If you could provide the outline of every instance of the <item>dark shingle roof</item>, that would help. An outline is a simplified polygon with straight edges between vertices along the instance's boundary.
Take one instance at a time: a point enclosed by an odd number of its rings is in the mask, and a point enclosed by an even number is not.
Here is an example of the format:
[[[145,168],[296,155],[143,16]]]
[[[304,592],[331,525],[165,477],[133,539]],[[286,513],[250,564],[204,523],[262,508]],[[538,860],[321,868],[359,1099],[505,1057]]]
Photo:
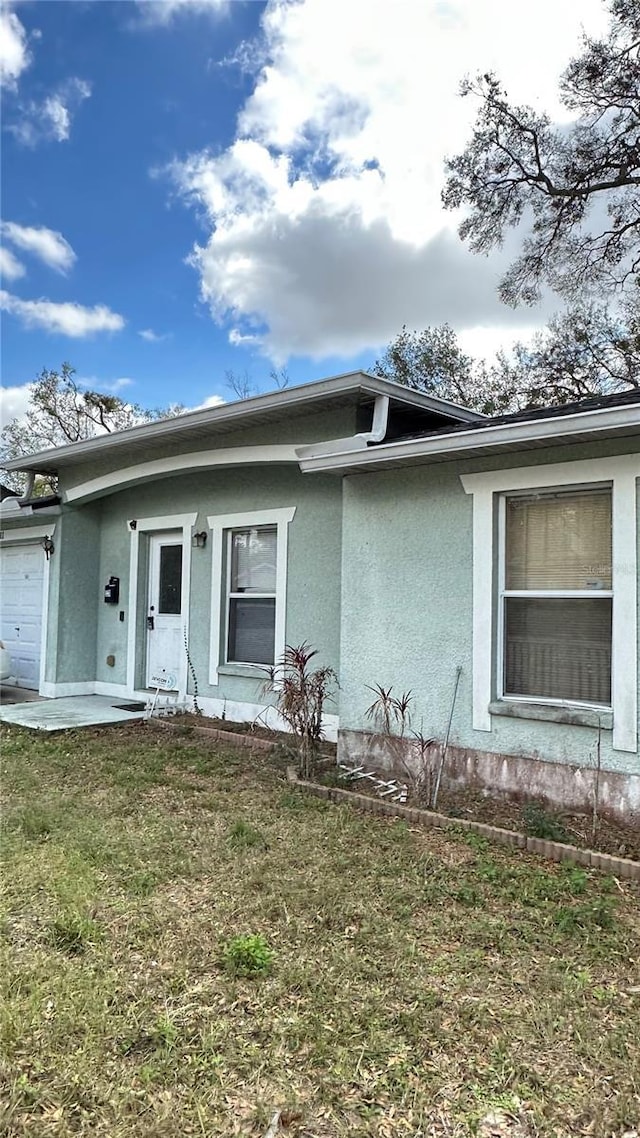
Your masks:
[[[640,404],[640,388],[631,388],[626,391],[608,395],[598,395],[564,404],[526,410],[484,418],[464,423],[460,422],[442,427],[432,431],[417,431],[401,436],[401,439],[424,438],[468,431],[475,431],[505,424],[560,418],[580,413]]]

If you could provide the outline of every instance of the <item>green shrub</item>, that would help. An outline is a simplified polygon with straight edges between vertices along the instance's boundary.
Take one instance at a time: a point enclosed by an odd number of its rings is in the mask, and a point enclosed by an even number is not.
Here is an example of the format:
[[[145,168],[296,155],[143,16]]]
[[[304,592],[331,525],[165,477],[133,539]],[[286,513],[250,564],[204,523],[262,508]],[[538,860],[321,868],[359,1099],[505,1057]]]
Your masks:
[[[229,942],[224,951],[223,956],[224,964],[228,971],[235,975],[250,976],[264,974],[269,971],[274,955],[273,951],[264,937],[260,934],[238,935]]]
[[[570,836],[554,816],[547,811],[539,802],[532,802],[525,805],[522,810],[522,816],[525,832],[530,836],[544,840],[562,842],[570,842]]]

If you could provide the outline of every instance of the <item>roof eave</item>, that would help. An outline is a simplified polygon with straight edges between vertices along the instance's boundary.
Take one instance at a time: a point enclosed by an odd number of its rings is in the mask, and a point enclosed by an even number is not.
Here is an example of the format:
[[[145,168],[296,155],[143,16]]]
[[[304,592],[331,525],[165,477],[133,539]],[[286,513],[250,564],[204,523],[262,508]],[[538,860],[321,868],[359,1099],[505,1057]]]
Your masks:
[[[306,384],[237,401],[214,408],[209,408],[128,428],[111,434],[44,451],[5,463],[5,469],[14,472],[33,471],[37,473],[56,474],[61,463],[71,456],[77,461],[95,454],[115,450],[132,442],[148,440],[162,435],[166,437],[190,427],[197,429],[203,426],[236,420],[240,423],[254,414],[268,410],[315,403],[338,394],[387,395],[408,405],[438,412],[466,422],[484,418],[478,413],[362,371],[356,371]]]
[[[484,427],[475,431],[470,430],[373,445],[364,450],[341,450],[333,453],[312,455],[312,446],[299,453],[301,471],[307,473],[333,471],[338,472],[372,467],[400,465],[417,461],[441,460],[501,449],[517,449],[518,445],[550,445],[555,441],[602,437],[605,432],[610,436],[615,433],[640,432],[640,408],[636,406],[609,408],[541,420]]]

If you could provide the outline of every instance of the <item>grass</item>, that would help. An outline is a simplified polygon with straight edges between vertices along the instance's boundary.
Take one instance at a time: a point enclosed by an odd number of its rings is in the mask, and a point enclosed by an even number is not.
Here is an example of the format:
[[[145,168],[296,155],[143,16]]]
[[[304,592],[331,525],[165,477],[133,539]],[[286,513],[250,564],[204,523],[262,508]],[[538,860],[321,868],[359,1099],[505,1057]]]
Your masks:
[[[403,822],[366,816],[291,791],[273,760],[136,727],[42,738],[13,729],[3,733],[3,913],[0,928],[1,1134],[11,1138],[78,1135],[114,1138],[238,1135],[260,1137],[278,1108],[300,1116],[284,1133],[308,1138],[461,1138],[492,1133],[488,1118],[497,1118],[505,1138],[619,1137],[640,1122],[640,897],[636,886],[488,845],[479,836],[412,830]],[[230,944],[269,947],[268,965],[249,975],[227,963]]]

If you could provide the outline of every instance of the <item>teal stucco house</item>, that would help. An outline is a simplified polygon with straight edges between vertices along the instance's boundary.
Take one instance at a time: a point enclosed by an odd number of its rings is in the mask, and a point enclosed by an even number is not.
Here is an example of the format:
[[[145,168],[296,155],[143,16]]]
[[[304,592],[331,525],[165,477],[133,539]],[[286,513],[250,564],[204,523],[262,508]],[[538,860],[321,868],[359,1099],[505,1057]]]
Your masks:
[[[640,762],[638,749],[638,480],[640,476],[640,393],[632,392],[490,419],[447,402],[356,372],[84,441],[11,463],[11,469],[58,476],[56,499],[10,498],[1,504],[2,634],[16,662],[17,680],[48,697],[101,693],[119,700],[145,698],[159,674],[183,697],[194,690],[185,649],[186,639],[204,713],[247,721],[264,709],[263,670],[288,644],[311,643],[340,676],[340,689],[325,723],[343,755],[389,761],[392,750],[373,736],[365,712],[375,683],[413,692],[413,724],[437,739],[445,733],[457,669],[460,677],[451,734],[449,777],[497,792],[538,794],[559,805],[585,806],[592,792],[595,749],[599,738],[602,807],[618,815],[640,814]]]

